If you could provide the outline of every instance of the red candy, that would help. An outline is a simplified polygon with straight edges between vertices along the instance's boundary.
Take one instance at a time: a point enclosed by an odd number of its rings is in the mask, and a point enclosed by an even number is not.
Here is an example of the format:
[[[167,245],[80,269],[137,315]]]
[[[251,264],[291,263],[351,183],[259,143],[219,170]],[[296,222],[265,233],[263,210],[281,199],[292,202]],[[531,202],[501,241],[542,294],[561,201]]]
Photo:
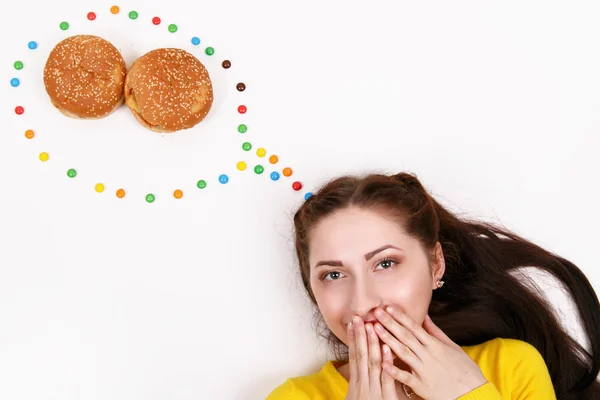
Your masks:
[[[238,112],[241,114],[245,114],[247,110],[247,107],[244,105],[240,105],[238,108]]]
[[[302,184],[299,182],[297,181],[292,184],[292,188],[296,191],[298,191],[302,189]]]
[[[15,113],[19,115],[22,115],[24,112],[24,108],[21,106],[17,106],[15,109]]]
[[[88,20],[92,21],[96,19],[96,14],[93,12],[89,12],[87,15]]]
[[[155,25],[159,25],[161,23],[161,19],[159,17],[155,17],[152,19],[152,23]]]

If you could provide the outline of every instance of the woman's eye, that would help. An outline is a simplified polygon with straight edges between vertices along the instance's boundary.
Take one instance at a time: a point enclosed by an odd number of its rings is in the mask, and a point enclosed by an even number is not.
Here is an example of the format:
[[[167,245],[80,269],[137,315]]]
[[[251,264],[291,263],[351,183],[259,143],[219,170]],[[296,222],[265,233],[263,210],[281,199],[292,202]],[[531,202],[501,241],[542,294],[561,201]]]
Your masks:
[[[330,280],[335,280],[339,279],[342,275],[342,273],[338,271],[332,271],[323,275],[323,280],[327,280],[332,281]]]
[[[377,265],[380,266],[384,269],[387,269],[393,266],[396,262],[393,260],[383,260]]]

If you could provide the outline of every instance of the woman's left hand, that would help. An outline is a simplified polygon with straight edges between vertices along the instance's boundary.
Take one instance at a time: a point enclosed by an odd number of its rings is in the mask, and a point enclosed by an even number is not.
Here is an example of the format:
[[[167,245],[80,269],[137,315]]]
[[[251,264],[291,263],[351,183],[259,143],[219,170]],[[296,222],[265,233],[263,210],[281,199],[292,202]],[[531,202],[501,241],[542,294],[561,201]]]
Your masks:
[[[383,366],[386,372],[400,382],[411,388],[420,397],[429,400],[442,400],[455,399],[488,382],[475,362],[439,328],[433,323],[428,315],[422,327],[400,310],[387,307],[386,310],[379,309],[374,313],[379,322],[375,324],[375,331],[382,341],[389,346],[394,354],[410,367],[412,371],[405,371],[398,368],[389,362],[385,362]]]

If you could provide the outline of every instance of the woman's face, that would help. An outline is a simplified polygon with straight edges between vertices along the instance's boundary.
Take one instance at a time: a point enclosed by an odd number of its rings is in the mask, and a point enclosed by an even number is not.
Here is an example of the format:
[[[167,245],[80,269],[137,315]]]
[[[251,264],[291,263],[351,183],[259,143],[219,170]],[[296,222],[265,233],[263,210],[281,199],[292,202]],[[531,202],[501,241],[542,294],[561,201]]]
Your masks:
[[[374,312],[377,307],[393,306],[407,314],[418,323],[422,324],[426,315],[436,283],[444,274],[444,264],[440,245],[436,249],[436,257],[430,258],[418,240],[408,235],[398,222],[380,213],[357,208],[346,208],[327,217],[317,224],[311,233],[309,245],[310,282],[318,307],[331,331],[347,345],[347,325],[356,314],[366,322],[376,321]],[[436,259],[432,266],[429,259]]]

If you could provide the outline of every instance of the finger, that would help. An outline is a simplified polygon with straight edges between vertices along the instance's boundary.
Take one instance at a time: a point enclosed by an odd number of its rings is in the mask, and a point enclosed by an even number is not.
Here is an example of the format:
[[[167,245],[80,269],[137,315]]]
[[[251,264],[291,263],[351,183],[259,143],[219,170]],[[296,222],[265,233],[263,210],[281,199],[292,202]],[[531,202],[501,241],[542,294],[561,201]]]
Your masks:
[[[382,361],[379,338],[374,331],[373,325],[370,323],[365,324],[367,336],[369,357],[368,361],[369,369],[369,382],[372,394],[376,396],[381,396],[381,381]]]
[[[358,377],[358,369],[356,359],[356,339],[354,327],[352,322],[350,322],[347,327],[349,364],[350,375],[349,384],[351,388],[355,385]]]
[[[433,343],[432,337],[422,326],[417,323],[409,316],[401,310],[395,307],[386,307],[386,312],[391,316],[393,320],[397,321],[400,325],[409,331],[422,345],[427,346]]]
[[[376,310],[375,315],[379,321],[385,328],[390,333],[403,344],[407,346],[413,353],[423,360],[425,359],[427,350],[423,346],[423,345],[408,328],[403,326],[393,316],[399,313],[391,314],[395,311],[389,307],[386,308],[392,312],[386,312],[380,309]]]
[[[356,359],[358,372],[357,373],[357,380],[361,385],[364,384],[368,385],[369,374],[368,369],[368,347],[366,333],[364,323],[361,318],[355,318],[353,321],[353,326],[355,327],[356,345]]]
[[[439,328],[432,320],[428,314],[424,321],[423,327],[425,331],[442,342],[449,345],[455,345],[455,343],[446,335],[444,331]]]
[[[381,374],[381,379],[382,391],[383,399],[388,400],[397,400],[397,395],[394,378],[384,369]],[[383,363],[388,363],[393,366],[393,358],[392,353],[390,348],[387,344],[383,344],[383,355],[382,357]]]
[[[375,323],[375,329],[376,333],[383,342],[388,345],[394,354],[408,365],[412,369],[419,374],[423,371],[422,367],[424,365],[420,358],[415,355],[409,347],[399,341],[379,323]]]
[[[422,384],[420,380],[413,374],[407,371],[401,369],[397,367],[391,362],[386,362],[383,363],[384,372],[390,376],[395,380],[404,384],[408,386],[417,394],[422,393]]]

